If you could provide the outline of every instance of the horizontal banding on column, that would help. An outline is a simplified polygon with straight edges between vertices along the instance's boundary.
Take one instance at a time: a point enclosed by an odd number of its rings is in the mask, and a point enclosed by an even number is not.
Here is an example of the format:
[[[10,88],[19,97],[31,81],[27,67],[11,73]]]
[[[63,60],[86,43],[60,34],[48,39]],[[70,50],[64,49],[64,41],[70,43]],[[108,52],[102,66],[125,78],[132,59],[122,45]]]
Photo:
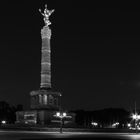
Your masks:
[[[41,65],[51,65],[51,63],[47,62],[41,62]]]

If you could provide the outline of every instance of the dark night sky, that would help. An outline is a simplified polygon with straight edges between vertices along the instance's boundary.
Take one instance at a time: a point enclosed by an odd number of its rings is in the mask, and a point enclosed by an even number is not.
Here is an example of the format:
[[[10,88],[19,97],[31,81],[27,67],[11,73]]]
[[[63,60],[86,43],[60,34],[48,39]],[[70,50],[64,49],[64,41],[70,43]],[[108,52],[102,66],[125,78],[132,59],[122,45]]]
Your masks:
[[[48,9],[55,9],[55,13],[51,17],[52,26],[51,24],[52,34],[51,44],[52,52],[52,82],[53,88],[63,93],[63,107],[69,109],[81,109],[90,110],[101,109],[109,107],[121,107],[129,109],[134,107],[134,101],[138,102],[136,107],[140,108],[140,101],[139,103],[140,95],[140,24],[139,17],[140,13],[135,9],[130,9],[122,7],[113,8],[103,7],[94,3],[77,3],[73,1],[62,1],[48,0]],[[0,101],[5,100],[12,104],[23,104],[26,109],[29,108],[30,101],[30,97],[29,95],[30,91],[39,89],[40,81],[40,68],[41,40],[40,31],[43,25],[42,17],[38,11],[39,8],[43,8],[46,1],[41,0],[37,1],[32,1],[9,2],[5,1],[4,3],[0,2],[0,64]]]

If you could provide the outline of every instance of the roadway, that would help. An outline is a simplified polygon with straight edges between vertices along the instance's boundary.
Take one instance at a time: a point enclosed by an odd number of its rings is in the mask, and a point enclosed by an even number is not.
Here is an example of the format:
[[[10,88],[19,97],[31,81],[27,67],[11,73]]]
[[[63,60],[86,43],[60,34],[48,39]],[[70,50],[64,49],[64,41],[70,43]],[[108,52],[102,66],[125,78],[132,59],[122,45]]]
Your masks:
[[[60,139],[66,139],[66,138],[71,139],[80,138],[85,139],[89,138],[87,139],[98,140],[106,140],[104,139],[110,140],[114,139],[115,140],[140,140],[140,134],[130,133],[110,133],[94,132],[64,132],[61,134],[58,132],[52,132],[36,131],[15,131],[9,130],[11,131],[5,130],[0,130],[0,140],[42,140],[55,139],[59,138]]]

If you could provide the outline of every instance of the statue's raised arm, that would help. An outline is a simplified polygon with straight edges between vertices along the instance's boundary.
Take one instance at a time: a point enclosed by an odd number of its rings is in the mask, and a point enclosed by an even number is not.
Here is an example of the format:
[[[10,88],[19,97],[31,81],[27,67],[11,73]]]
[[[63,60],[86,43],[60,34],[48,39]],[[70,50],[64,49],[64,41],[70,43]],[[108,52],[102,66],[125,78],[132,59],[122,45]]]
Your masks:
[[[48,10],[47,8],[47,4],[45,4],[45,8],[43,13],[42,13],[40,8],[39,11],[42,15],[43,15],[45,24],[47,26],[51,24],[50,20],[49,22],[49,16],[54,12],[54,8],[53,10]]]

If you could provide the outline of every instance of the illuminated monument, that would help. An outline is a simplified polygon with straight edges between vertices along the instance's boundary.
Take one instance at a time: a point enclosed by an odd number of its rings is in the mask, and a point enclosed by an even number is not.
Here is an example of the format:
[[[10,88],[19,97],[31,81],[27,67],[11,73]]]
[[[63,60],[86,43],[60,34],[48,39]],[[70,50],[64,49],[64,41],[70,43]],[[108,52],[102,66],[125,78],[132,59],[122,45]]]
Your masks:
[[[49,26],[52,23],[49,20],[49,16],[55,11],[53,10],[49,10],[47,9],[47,5],[45,5],[45,9],[43,14],[39,8],[39,10],[42,15],[43,15],[44,19],[45,26],[41,29],[42,44],[41,53],[41,77],[40,90],[34,91],[33,91],[30,93],[31,97],[31,109],[48,109],[55,110],[59,108],[59,97],[62,95],[58,92],[56,92],[52,91],[51,84],[51,49],[50,45],[51,35],[51,30]]]
[[[47,9],[47,5],[45,5],[45,8],[43,14],[39,8],[39,10],[42,15],[43,15],[45,24],[41,30],[42,45],[41,52],[41,77],[40,88],[39,90],[35,90],[30,92],[31,100],[31,104],[30,108],[32,108],[28,111],[20,111],[16,112],[16,123],[24,123],[28,124],[29,123],[36,124],[40,124],[42,125],[47,124],[51,124],[54,122],[56,122],[56,118],[54,118],[54,113],[55,115],[57,110],[58,112],[60,109],[60,100],[61,96],[60,92],[53,91],[51,85],[51,48],[50,44],[51,36],[51,30],[49,26],[51,23],[49,20],[50,15],[55,11],[53,10],[49,10]]]
[[[58,92],[52,90],[51,83],[51,48],[50,44],[51,36],[51,30],[49,26],[51,23],[49,20],[50,15],[55,11],[53,10],[49,10],[47,9],[47,5],[46,3],[45,8],[43,14],[39,8],[39,10],[42,15],[43,15],[45,24],[41,30],[42,45],[41,52],[41,76],[40,89],[38,90],[32,91],[30,92],[31,100],[31,104],[30,108],[31,108],[29,111],[25,111],[17,112],[17,123],[22,123],[20,122],[27,123],[47,124],[51,123],[54,114],[60,109],[60,105],[59,100],[61,98],[61,94]]]
[[[51,85],[51,48],[50,44],[51,36],[51,30],[49,26],[51,23],[49,20],[49,16],[55,11],[53,10],[49,10],[47,9],[47,5],[46,3],[44,12],[42,13],[40,9],[39,10],[42,15],[43,15],[44,19],[45,26],[41,29],[42,46],[41,51],[41,76],[40,89],[36,91],[33,91],[30,93],[31,97],[31,109],[36,110],[38,110],[38,114],[42,117],[40,118],[42,123],[45,123],[45,121],[49,121],[49,117],[47,120],[46,118],[51,116],[54,112],[52,111],[55,111],[59,109],[59,99],[61,95],[59,92],[56,92],[52,90]]]
[[[49,25],[52,23],[49,20],[49,16],[55,11],[53,10],[49,11],[47,8],[47,5],[45,5],[45,8],[44,13],[40,13],[44,16],[44,19],[45,25],[41,31],[42,41],[42,52],[41,50],[42,54],[41,67],[41,82],[40,87],[43,88],[47,89],[51,88],[51,55],[50,57],[51,53],[50,43],[51,35],[51,28],[50,30]],[[39,10],[40,12],[42,11],[40,10]]]

